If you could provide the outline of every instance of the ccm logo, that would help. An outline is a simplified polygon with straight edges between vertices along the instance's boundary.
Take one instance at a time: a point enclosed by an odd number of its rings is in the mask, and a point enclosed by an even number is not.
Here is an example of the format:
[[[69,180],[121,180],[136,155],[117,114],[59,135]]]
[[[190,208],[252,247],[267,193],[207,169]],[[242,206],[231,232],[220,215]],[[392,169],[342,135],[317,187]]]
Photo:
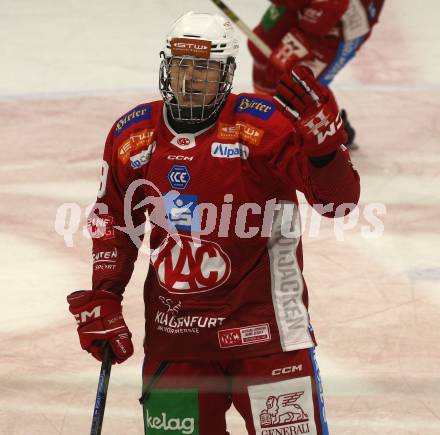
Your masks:
[[[187,161],[192,161],[194,157],[192,156],[174,155],[168,155],[167,158],[169,160]]]
[[[294,366],[290,366],[282,368],[274,369],[272,372],[272,376],[277,376],[283,374],[289,374],[302,371],[302,365],[297,365],[299,366],[292,365]]]
[[[85,311],[82,312],[74,315],[75,318],[78,324],[82,324],[87,322],[89,320],[87,319],[92,319],[97,318],[101,316],[101,308],[100,306],[96,306],[91,312]]]

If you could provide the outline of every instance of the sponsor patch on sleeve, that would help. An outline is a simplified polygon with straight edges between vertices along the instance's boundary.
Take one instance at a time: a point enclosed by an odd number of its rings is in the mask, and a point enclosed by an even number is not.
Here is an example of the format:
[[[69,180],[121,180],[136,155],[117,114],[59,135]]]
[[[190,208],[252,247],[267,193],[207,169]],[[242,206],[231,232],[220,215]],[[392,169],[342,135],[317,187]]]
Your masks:
[[[235,112],[240,113],[248,113],[259,118],[264,120],[268,120],[272,115],[275,110],[275,105],[271,102],[267,100],[261,99],[256,97],[252,97],[244,95],[238,98],[235,104]]]
[[[219,122],[217,137],[224,140],[233,140],[237,141],[240,140],[253,145],[258,145],[260,144],[264,134],[264,130],[247,123],[239,121],[235,124],[228,124],[221,122]]]
[[[114,217],[108,214],[103,214],[97,215],[94,213],[88,217],[87,224],[89,233],[92,238],[99,238],[103,240],[112,239],[115,237],[114,228],[113,226],[114,222]]]
[[[146,120],[151,119],[151,105],[144,104],[136,107],[132,110],[124,115],[116,121],[116,125],[115,136],[119,136],[123,131],[132,125],[142,120]]]
[[[148,148],[152,145],[155,138],[155,129],[145,129],[131,135],[128,139],[121,144],[118,149],[118,157],[124,164],[127,163],[131,156],[134,152],[138,152]]]

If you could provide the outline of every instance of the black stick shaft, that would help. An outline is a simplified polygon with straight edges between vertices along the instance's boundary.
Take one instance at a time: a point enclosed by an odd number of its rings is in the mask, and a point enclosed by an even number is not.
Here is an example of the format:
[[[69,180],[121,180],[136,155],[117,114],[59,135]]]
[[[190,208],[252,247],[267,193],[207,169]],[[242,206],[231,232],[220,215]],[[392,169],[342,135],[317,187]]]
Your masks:
[[[100,435],[101,433],[104,415],[107,393],[111,370],[112,364],[112,355],[111,348],[108,344],[104,350],[104,355],[102,363],[101,368],[98,385],[93,416],[91,430],[91,435]]]

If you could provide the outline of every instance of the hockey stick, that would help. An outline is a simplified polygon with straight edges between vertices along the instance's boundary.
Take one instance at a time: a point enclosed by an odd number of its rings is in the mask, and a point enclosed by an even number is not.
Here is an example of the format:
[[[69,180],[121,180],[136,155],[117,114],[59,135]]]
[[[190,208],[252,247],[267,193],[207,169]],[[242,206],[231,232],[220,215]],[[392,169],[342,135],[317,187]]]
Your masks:
[[[235,23],[248,37],[251,42],[268,58],[272,55],[272,49],[257,35],[244,23],[240,19],[222,0],[210,0],[215,4],[221,9],[223,13]],[[296,119],[300,119],[299,113],[291,108],[284,100],[277,96],[272,97],[286,110],[290,112]],[[293,79],[299,83],[297,80],[297,77],[293,76]],[[315,99],[313,95],[311,97]]]
[[[111,371],[113,356],[110,345],[106,345],[104,350],[104,354],[102,362],[98,385],[93,416],[91,428],[91,435],[100,435],[101,433],[104,415],[107,393],[108,387]]]
[[[268,58],[271,56],[272,50],[259,36],[254,33],[252,29],[247,26],[222,0],[211,0],[229,19],[235,23],[237,27],[241,29],[247,36],[252,43]]]
[[[238,28],[242,30],[252,43],[269,59],[272,53],[272,49],[257,35],[221,0],[211,0],[229,19],[235,23]],[[299,114],[294,110],[288,107],[284,101],[277,96],[272,97],[285,109],[283,110],[288,110],[293,116],[299,118]],[[349,149],[354,150],[360,148],[354,141]],[[344,126],[348,126],[352,129],[347,120],[344,121]],[[297,79],[297,77],[293,76],[293,80],[302,85]],[[312,98],[316,101],[316,96],[312,95]]]

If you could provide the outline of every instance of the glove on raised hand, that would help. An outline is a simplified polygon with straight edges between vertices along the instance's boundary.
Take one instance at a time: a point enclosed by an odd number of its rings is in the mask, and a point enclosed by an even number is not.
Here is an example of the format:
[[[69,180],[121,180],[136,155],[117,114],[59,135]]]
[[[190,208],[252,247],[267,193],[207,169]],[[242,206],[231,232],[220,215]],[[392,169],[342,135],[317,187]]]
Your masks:
[[[300,135],[304,152],[311,157],[317,157],[329,154],[334,151],[342,144],[346,143],[347,137],[335,98],[329,89],[318,82],[309,68],[302,66],[296,66],[288,73],[283,74],[277,87],[274,99],[282,113],[289,118]]]
[[[82,348],[90,353],[101,362],[103,357],[104,346],[107,342],[111,347],[117,363],[121,363],[130,357],[133,353],[133,344],[131,340],[131,334],[123,318],[121,302],[122,296],[106,291],[101,290],[95,291],[87,290],[75,291],[66,297],[69,304],[69,310],[74,316],[78,324],[77,330],[80,342]]]

